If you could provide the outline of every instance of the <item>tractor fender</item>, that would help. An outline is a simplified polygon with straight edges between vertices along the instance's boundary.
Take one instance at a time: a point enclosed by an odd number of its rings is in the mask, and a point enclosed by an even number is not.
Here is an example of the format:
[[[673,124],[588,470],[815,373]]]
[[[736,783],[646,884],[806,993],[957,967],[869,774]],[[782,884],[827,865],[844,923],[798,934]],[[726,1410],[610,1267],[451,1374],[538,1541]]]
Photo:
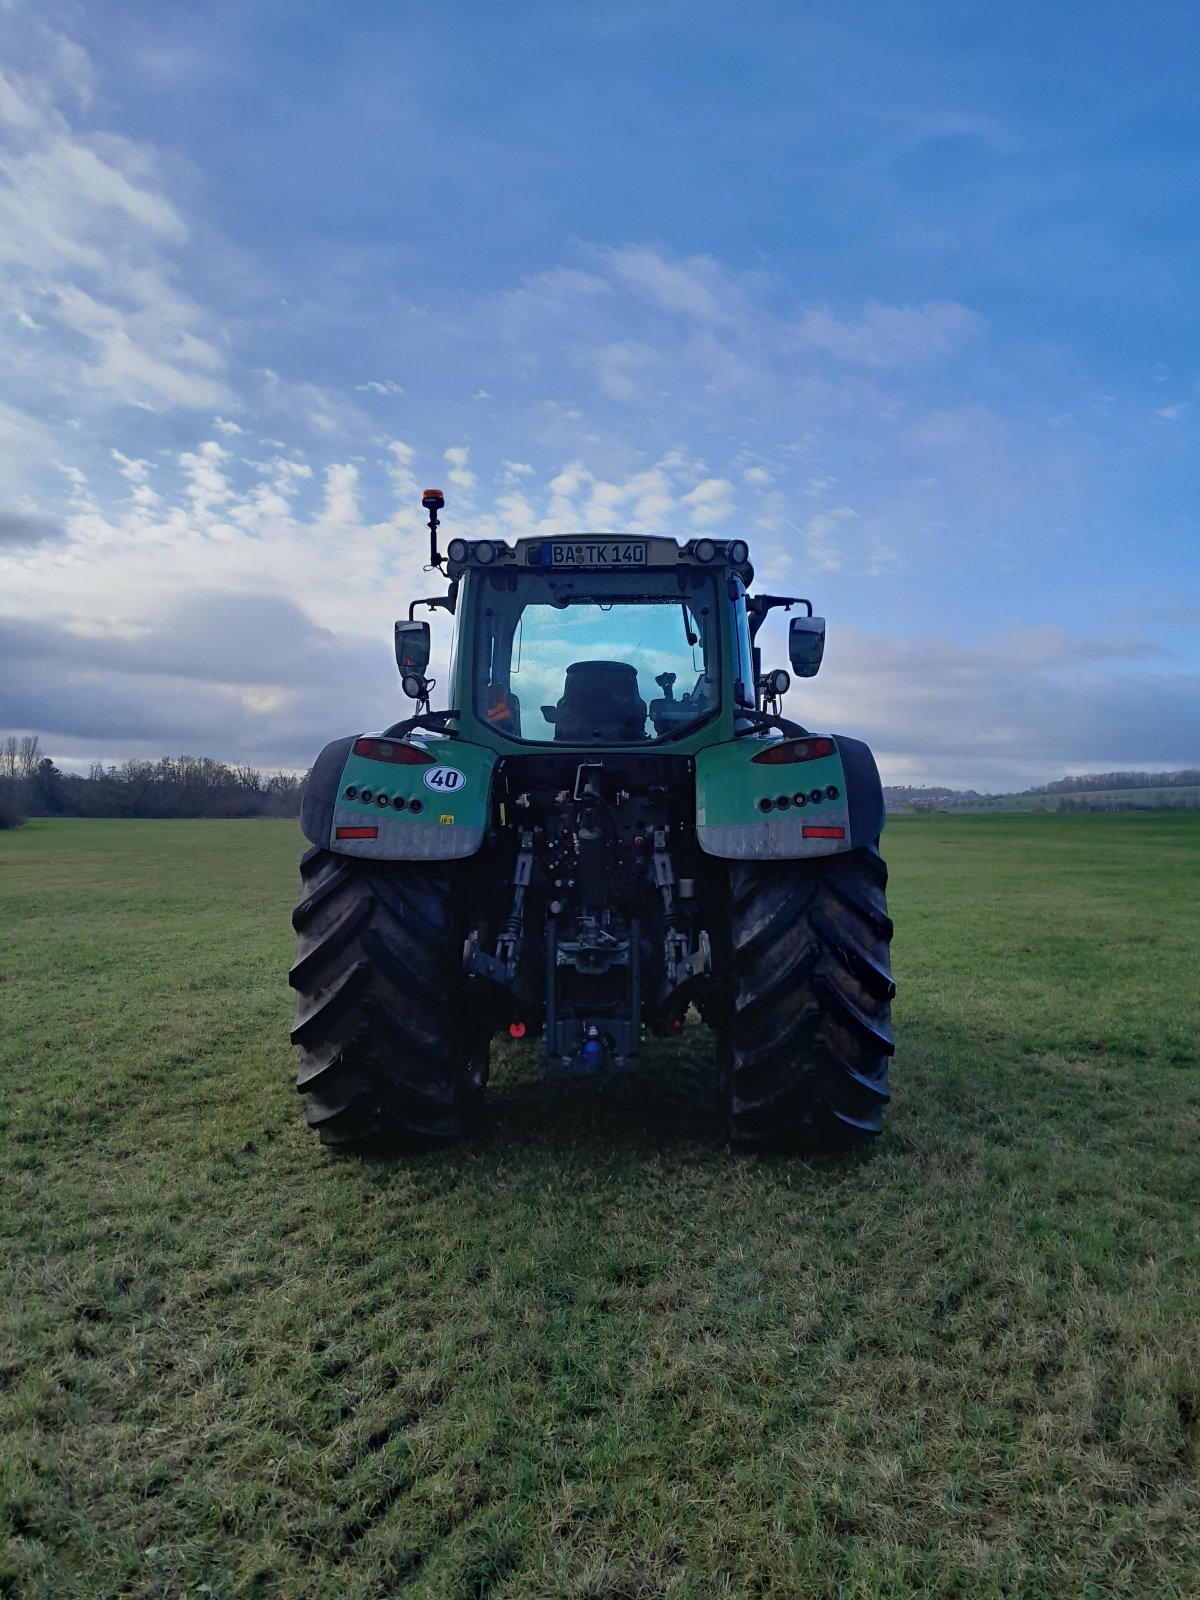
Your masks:
[[[311,843],[344,855],[380,860],[453,860],[472,856],[481,849],[487,826],[495,755],[489,750],[456,739],[426,738],[418,734],[388,743],[413,747],[417,759],[406,763],[378,759],[356,748],[363,739],[380,740],[382,735],[354,735],[331,742],[320,754],[307,780],[301,811],[301,828]]]
[[[867,743],[842,735],[835,735],[844,770],[849,806],[851,843],[856,848],[877,843],[885,825],[886,811],[880,775],[872,752]]]
[[[318,756],[306,780],[301,804],[300,823],[302,831],[311,844],[328,845],[333,827],[333,812],[346,759],[357,735],[351,735],[328,743]]]
[[[754,761],[776,742],[751,738],[711,746],[699,752],[696,759],[696,818],[698,843],[705,853],[727,859],[795,859],[838,854],[876,843],[885,822],[882,789],[872,752],[863,742],[833,734],[834,751],[799,763],[766,764]]]

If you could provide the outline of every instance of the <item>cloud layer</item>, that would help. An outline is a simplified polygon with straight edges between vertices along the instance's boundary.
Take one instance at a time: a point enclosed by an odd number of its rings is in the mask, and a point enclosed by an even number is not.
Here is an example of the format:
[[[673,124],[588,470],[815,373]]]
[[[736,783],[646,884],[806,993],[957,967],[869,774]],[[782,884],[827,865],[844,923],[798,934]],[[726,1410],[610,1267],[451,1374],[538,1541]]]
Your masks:
[[[1072,305],[1061,293],[1048,332],[1029,323],[1035,275],[1014,301],[977,264],[1014,258],[1019,207],[1005,173],[1016,161],[1039,173],[1032,132],[992,109],[935,102],[920,114],[876,79],[869,110],[812,76],[806,112],[764,59],[753,151],[773,151],[777,183],[808,169],[788,140],[824,138],[829,195],[811,177],[792,233],[753,199],[762,173],[747,166],[746,228],[725,232],[700,173],[679,175],[680,211],[635,205],[636,182],[610,215],[597,177],[589,243],[562,208],[523,253],[503,249],[524,213],[470,186],[483,152],[498,161],[495,128],[472,122],[472,102],[404,111],[363,97],[378,68],[361,53],[332,51],[322,107],[301,118],[281,89],[279,144],[307,154],[297,207],[253,214],[254,173],[237,174],[252,48],[219,5],[222,49],[133,47],[140,21],[105,12],[115,42],[57,34],[23,4],[7,5],[13,41],[0,83],[0,728],[35,733],[63,760],[183,751],[303,768],[326,738],[397,714],[390,622],[431,585],[420,493],[428,482],[447,489],[446,531],[505,538],[589,528],[746,535],[764,588],[809,594],[831,621],[826,671],[792,696],[797,715],[871,738],[889,778],[1010,787],[1073,767],[1198,764],[1197,725],[1197,358],[1191,368],[1140,351],[1119,371],[1067,335]],[[417,185],[431,161],[468,213],[383,233],[380,180]],[[572,192],[542,131],[515,122],[511,158],[529,208],[570,207]],[[955,244],[935,231],[955,159],[993,177],[991,222],[966,194],[957,203]],[[709,127],[682,96],[671,115],[699,146]],[[861,239],[839,255],[839,227],[875,228],[876,272]],[[1028,274],[1055,257],[1046,236],[1024,242]],[[599,120],[589,136],[624,151],[631,132]],[[298,180],[259,142],[279,196]],[[356,129],[340,164],[330,128]],[[151,113],[167,92],[178,105],[171,125]],[[601,29],[590,48],[630,60]],[[765,637],[782,665],[782,631]]]

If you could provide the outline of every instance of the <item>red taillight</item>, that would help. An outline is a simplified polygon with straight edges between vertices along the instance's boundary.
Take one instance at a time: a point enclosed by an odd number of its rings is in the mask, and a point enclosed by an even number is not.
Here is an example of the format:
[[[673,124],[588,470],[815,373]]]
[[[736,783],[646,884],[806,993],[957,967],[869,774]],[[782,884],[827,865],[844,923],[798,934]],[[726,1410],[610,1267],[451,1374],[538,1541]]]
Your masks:
[[[829,826],[804,825],[802,829],[802,837],[816,839],[845,839],[845,831],[844,827]]]
[[[434,756],[417,746],[408,743],[372,737],[363,737],[355,741],[353,748],[354,754],[371,759],[396,764],[428,764],[435,760]]]
[[[526,1023],[519,1021],[510,1024],[508,1030],[510,1037],[516,1040],[523,1038],[527,1032]]]
[[[335,834],[336,840],[361,839],[378,839],[378,826],[338,826]]]
[[[752,761],[757,764],[776,765],[803,762],[831,755],[836,751],[835,741],[826,737],[815,737],[806,739],[793,740],[785,739],[773,743],[752,757]]]

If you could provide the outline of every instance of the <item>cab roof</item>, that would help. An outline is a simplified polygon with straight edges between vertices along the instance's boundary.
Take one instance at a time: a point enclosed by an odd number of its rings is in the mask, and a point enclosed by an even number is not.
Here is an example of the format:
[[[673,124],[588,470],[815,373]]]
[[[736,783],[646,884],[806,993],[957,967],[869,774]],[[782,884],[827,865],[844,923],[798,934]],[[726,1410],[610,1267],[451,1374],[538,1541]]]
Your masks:
[[[520,538],[512,545],[499,541],[453,538],[447,546],[446,567],[450,578],[457,578],[467,571],[499,567],[524,569],[598,572],[676,569],[683,567],[706,569],[733,567],[748,588],[754,576],[745,539],[716,539],[706,536],[679,543],[673,538],[629,532],[602,532],[598,531]]]

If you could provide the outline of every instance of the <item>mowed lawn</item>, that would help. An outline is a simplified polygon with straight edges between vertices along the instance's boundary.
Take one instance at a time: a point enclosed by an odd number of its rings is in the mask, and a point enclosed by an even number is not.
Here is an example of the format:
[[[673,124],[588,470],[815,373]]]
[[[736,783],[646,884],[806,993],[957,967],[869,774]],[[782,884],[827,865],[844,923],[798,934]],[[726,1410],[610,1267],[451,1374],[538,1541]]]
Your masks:
[[[524,1047],[495,1047],[491,1126],[451,1152],[388,1160],[333,1158],[305,1131],[288,1042],[290,921],[300,837],[290,822],[36,822],[0,837],[0,1290],[0,1595],[41,1596],[770,1596],[1185,1597],[1200,1595],[1200,909],[1200,816],[905,818],[887,829],[898,984],[893,1100],[885,1136],[867,1157],[818,1162],[732,1156],[720,1137],[709,1035],[697,1024],[625,1081],[542,1085]]]

